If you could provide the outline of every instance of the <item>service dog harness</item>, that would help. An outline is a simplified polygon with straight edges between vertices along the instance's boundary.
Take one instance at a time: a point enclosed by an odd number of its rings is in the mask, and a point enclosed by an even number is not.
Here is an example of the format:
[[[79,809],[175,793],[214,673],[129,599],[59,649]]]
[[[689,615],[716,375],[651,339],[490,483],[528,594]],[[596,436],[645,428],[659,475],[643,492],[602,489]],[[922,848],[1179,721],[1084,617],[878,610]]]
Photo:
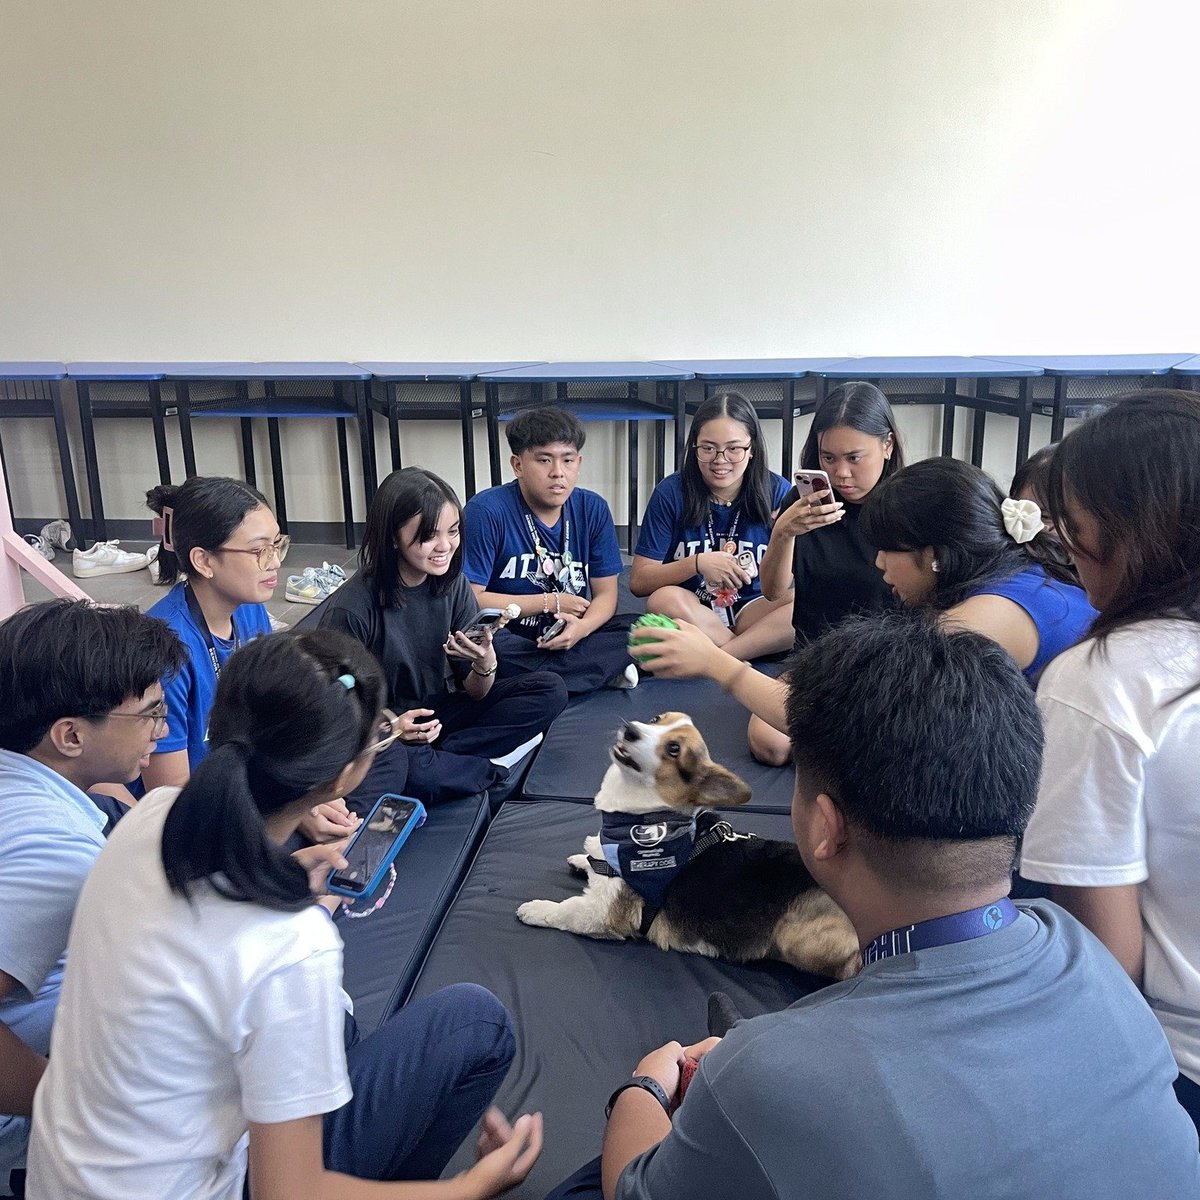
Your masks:
[[[600,838],[604,858],[588,857],[588,864],[595,873],[602,876],[620,878],[638,894],[643,903],[640,933],[644,938],[664,904],[667,890],[675,877],[689,861],[718,843],[749,839],[756,835],[737,833],[728,822],[712,812],[705,811],[689,816],[672,809],[662,809],[640,814],[603,812]]]

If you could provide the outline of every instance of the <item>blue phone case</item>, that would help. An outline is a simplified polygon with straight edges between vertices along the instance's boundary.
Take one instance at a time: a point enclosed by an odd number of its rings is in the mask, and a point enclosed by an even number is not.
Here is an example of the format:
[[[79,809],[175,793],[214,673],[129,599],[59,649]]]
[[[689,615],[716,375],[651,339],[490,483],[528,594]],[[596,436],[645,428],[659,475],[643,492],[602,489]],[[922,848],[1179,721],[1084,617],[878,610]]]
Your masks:
[[[372,894],[382,882],[399,851],[412,832],[426,821],[426,811],[422,803],[414,798],[391,794],[384,794],[376,801],[347,846],[343,856],[349,859],[359,837],[367,830],[386,800],[402,800],[415,806],[402,828],[396,833],[394,841],[382,858],[377,869],[361,890],[356,890],[335,884],[336,869],[329,872],[325,888],[330,893],[358,900]]]

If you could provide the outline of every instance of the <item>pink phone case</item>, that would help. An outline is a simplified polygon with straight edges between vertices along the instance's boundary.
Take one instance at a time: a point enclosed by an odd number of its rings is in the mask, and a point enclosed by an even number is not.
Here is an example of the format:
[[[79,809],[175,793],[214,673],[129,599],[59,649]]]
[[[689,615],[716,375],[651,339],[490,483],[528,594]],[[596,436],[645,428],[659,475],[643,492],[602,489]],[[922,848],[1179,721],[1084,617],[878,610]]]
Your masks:
[[[817,471],[796,471],[794,478],[799,498],[803,499],[813,494],[828,491],[832,495],[832,487],[825,472]]]

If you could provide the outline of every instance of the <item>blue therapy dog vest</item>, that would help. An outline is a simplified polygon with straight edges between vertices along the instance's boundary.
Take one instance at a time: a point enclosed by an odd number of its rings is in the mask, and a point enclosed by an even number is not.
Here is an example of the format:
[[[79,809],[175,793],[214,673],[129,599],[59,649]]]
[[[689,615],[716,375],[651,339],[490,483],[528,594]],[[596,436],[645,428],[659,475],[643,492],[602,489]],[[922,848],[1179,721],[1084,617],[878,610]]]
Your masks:
[[[588,862],[595,873],[609,877],[619,877],[633,889],[644,902],[640,933],[645,936],[664,903],[667,890],[679,871],[694,857],[721,841],[730,841],[754,836],[735,833],[730,825],[714,813],[705,811],[688,816],[670,808],[639,814],[603,812],[600,838],[604,859],[589,858]]]

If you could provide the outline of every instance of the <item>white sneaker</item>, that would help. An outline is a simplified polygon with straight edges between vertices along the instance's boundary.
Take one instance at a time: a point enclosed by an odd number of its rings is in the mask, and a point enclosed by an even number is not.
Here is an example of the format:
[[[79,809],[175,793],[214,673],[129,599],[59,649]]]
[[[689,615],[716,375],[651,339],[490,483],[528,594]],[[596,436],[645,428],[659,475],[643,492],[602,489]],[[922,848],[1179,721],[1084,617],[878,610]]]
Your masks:
[[[57,547],[67,551],[73,551],[78,548],[68,521],[64,519],[56,519],[44,525],[40,531],[40,536],[44,539],[53,547]]]
[[[324,562],[321,568],[311,567],[305,569],[301,574],[288,576],[286,584],[285,598],[288,602],[315,605],[320,604],[347,580],[345,573],[340,566]]]
[[[161,548],[159,544],[154,544],[146,550],[147,567],[152,583],[157,586],[163,585],[166,581],[163,576],[162,566],[157,559]]]
[[[111,574],[127,573],[147,568],[150,560],[145,553],[124,551],[119,548],[119,540],[115,539],[104,542],[98,542],[86,551],[76,549],[73,554],[73,573],[76,577],[85,578]]]
[[[40,555],[47,560],[53,560],[55,557],[55,551],[53,546],[42,534],[36,535],[24,535],[24,540]]]
[[[509,770],[543,741],[543,733],[538,733],[532,738],[518,746],[507,754],[491,758],[490,761],[495,765]]]
[[[613,677],[606,686],[610,688],[622,690],[630,690],[637,687],[640,681],[640,677],[637,667],[634,663],[629,663],[624,670]]]

